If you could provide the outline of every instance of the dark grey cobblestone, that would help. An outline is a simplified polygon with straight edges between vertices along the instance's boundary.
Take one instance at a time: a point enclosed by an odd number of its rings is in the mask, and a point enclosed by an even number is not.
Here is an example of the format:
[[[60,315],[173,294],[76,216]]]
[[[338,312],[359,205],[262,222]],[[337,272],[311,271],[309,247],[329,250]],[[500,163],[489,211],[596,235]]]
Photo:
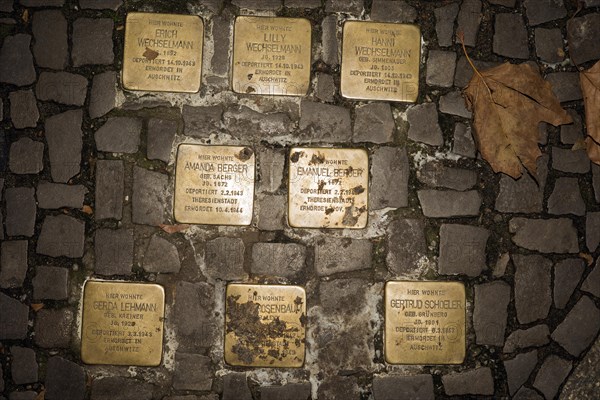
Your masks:
[[[577,178],[571,178],[561,177],[556,180],[554,188],[548,200],[548,213],[551,214],[558,215],[571,214],[579,216],[585,215],[586,209],[580,190]]]
[[[524,5],[526,10],[526,14],[529,24],[533,26],[565,17],[567,13],[566,9],[562,1],[548,0],[524,0]]]
[[[221,105],[209,106],[194,106],[184,105],[183,108],[184,131],[186,135],[194,137],[208,137],[210,134],[215,133],[221,128],[221,119],[223,115],[223,109]]]
[[[579,74],[575,72],[555,72],[547,75],[546,79],[552,86],[552,90],[560,102],[567,102],[582,99],[582,94],[579,82]]]
[[[471,158],[475,158],[476,150],[475,143],[471,131],[470,127],[462,123],[457,123],[455,127],[454,134],[454,138],[452,148],[453,153],[464,157]]]
[[[533,386],[541,392],[543,393],[546,399],[553,399],[557,393],[560,386],[568,375],[572,367],[572,363],[555,355],[550,355],[545,359],[536,376]]]
[[[336,88],[333,77],[332,75],[320,72],[321,73],[317,73],[317,81],[315,91],[315,96],[319,99],[325,102],[332,102],[336,93]]]
[[[255,243],[252,248],[252,262],[251,271],[253,274],[266,275],[271,275],[275,270],[278,276],[288,277],[292,277],[304,270],[306,261],[306,248],[301,245],[293,243]]]
[[[426,83],[431,86],[451,87],[453,82],[456,64],[456,53],[452,51],[448,51],[430,50],[427,61]]]
[[[493,52],[499,55],[511,58],[525,59],[529,58],[528,39],[527,31],[522,16],[517,14],[501,13],[503,14],[496,14],[495,21],[495,33],[493,39]]]
[[[388,268],[393,274],[398,275],[410,274],[418,264],[419,260],[426,253],[425,224],[423,220],[419,219],[399,219],[391,222],[388,226],[387,232],[388,244],[387,242],[388,251],[386,261]]]
[[[355,378],[348,376],[334,376],[325,379],[323,383],[319,386],[317,394],[318,398],[333,399],[339,398],[341,399],[356,400],[360,399],[361,393]]]
[[[261,400],[305,400],[311,397],[311,385],[307,381],[306,383],[291,383],[281,386],[265,386],[260,388]]]
[[[372,209],[380,209],[388,207],[397,208],[406,207],[408,204],[408,194],[409,164],[406,150],[401,148],[387,147],[381,147],[375,150],[371,156],[371,178],[369,198],[369,207]]]
[[[9,400],[35,400],[38,395],[38,393],[34,391],[25,391],[21,392],[16,391],[12,392],[11,392],[9,396]]]
[[[28,265],[27,255],[28,249],[28,240],[5,240],[0,245],[1,252],[0,255],[0,288],[13,288],[22,286],[27,273]]]
[[[66,256],[72,258],[78,258],[83,256],[84,244],[84,234],[85,222],[66,215],[59,215],[55,216],[47,216],[44,220],[39,238],[38,237],[36,252],[42,254],[54,257]]]
[[[5,189],[6,213],[5,228],[8,236],[24,236],[29,237],[33,236],[35,227],[36,213],[35,189],[28,187],[14,187]]]
[[[120,377],[105,377],[103,378],[94,380],[92,384],[91,395],[91,400],[111,400],[115,398],[115,394],[118,393],[118,398],[124,400],[153,400],[153,384],[136,379]]]
[[[534,390],[526,387],[522,387],[515,395],[513,398],[515,400],[544,400],[544,397],[540,395],[537,391]]]
[[[137,224],[154,225],[165,223],[166,217],[166,211],[168,207],[166,200],[166,193],[168,186],[168,176],[161,173],[147,170],[136,166],[134,167],[133,180],[132,213],[132,221]]]
[[[509,231],[514,234],[512,239],[515,244],[526,249],[538,251],[544,253],[577,253],[579,249],[576,230],[571,220],[566,218],[544,219],[512,218],[509,223]]]
[[[586,354],[579,364],[574,369],[567,380],[561,391],[559,399],[562,400],[574,400],[586,398],[590,393],[594,395],[597,388],[598,378],[597,360],[600,358],[600,340],[596,340],[595,344],[592,347]]]
[[[443,224],[440,229],[439,271],[443,275],[456,274],[464,274],[468,276],[478,276],[486,266],[485,261],[486,246],[489,235],[489,233],[486,229],[474,226],[454,224]]]
[[[600,49],[595,40],[600,34],[600,13],[591,13],[584,16],[572,18],[567,22],[567,33],[569,40],[569,53],[574,62],[580,65],[588,61],[600,58]]]
[[[535,43],[537,56],[543,61],[549,63],[557,63],[564,60],[564,48],[562,35],[560,29],[552,28],[553,29],[541,28],[535,28]]]
[[[424,104],[414,106],[407,111],[407,119],[410,126],[408,133],[408,138],[415,141],[435,146],[439,146],[443,145],[443,138],[441,129],[438,122],[438,118],[437,109],[435,103],[426,103]]]
[[[90,94],[90,102],[88,110],[90,118],[98,118],[108,113],[116,106],[117,86],[117,74],[113,71],[107,71],[95,75],[92,81],[92,86]]]
[[[592,180],[593,189],[595,197],[597,203],[600,203],[600,165],[593,164],[592,168],[593,174],[593,182]]]
[[[302,100],[300,110],[300,115],[299,128],[301,137],[310,137],[315,142],[345,142],[350,141],[352,135],[350,111],[343,107],[318,103],[307,100]]]
[[[282,230],[286,225],[286,196],[280,195],[266,195],[257,200],[259,208],[257,227],[262,230],[271,231]]]
[[[19,86],[24,86],[32,84],[36,78],[36,72],[33,63],[33,57],[30,50],[31,36],[24,34],[19,34],[12,36],[7,36],[4,40],[0,52],[0,82],[12,84]]]
[[[32,29],[35,40],[33,51],[37,65],[41,67],[59,70],[63,70],[67,66],[68,60],[68,35],[67,37],[68,26],[67,21],[61,11],[57,10],[42,10],[34,13],[32,20]]]
[[[574,110],[569,109],[567,111],[572,118],[574,122],[572,124],[562,125],[560,133],[560,139],[561,143],[566,144],[575,144],[578,140],[583,139],[583,132],[582,119],[578,112]]]
[[[133,235],[132,231],[124,229],[113,230],[111,229],[98,229],[95,234],[95,272],[100,275],[129,275],[132,273],[134,245]]]
[[[113,63],[114,57],[112,34],[114,23],[112,19],[104,18],[93,19],[91,18],[79,18],[73,22],[72,45],[72,52],[71,54],[73,66],[77,67],[85,65],[96,64],[108,65]]]
[[[242,372],[238,373],[229,373],[223,377],[223,393],[222,400],[252,400],[252,395],[248,386],[246,374],[247,373]]]
[[[42,181],[38,185],[36,191],[36,195],[39,207],[45,209],[58,209],[63,207],[80,209],[83,207],[84,197],[87,191],[86,187],[82,185],[73,185],[59,184]]]
[[[319,276],[324,276],[339,273],[371,268],[372,248],[372,244],[369,240],[361,239],[339,238],[323,237],[316,240],[315,249],[315,268]]]
[[[245,138],[252,136],[260,137],[262,133],[266,131],[273,132],[277,134],[285,134],[291,130],[291,121],[288,115],[284,112],[268,113],[263,113],[255,111],[248,107],[235,105],[228,108],[223,115],[223,119],[228,132],[236,137]]]
[[[482,200],[480,195],[477,191],[473,190],[463,192],[447,190],[419,190],[417,193],[423,213],[426,217],[439,218],[449,217],[472,216],[478,216]]]
[[[596,263],[596,265],[592,271],[587,277],[582,285],[581,290],[589,293],[595,296],[600,298],[600,258]]]
[[[200,283],[178,282],[175,289],[174,324],[176,328],[177,336],[180,346],[180,350],[187,351],[199,351],[204,348],[212,347],[220,334],[214,314],[212,311],[214,307],[214,288],[206,283]],[[194,315],[194,318],[189,318],[189,315]]]
[[[321,56],[323,61],[333,67],[337,66],[339,62],[339,52],[337,34],[337,17],[334,15],[329,15],[323,19],[321,24],[322,34],[321,38],[323,47]]]
[[[559,309],[564,309],[572,295],[580,280],[585,269],[584,261],[581,259],[572,258],[559,261],[554,265],[554,306]]]
[[[337,13],[360,14],[362,12],[364,3],[363,0],[351,0],[347,1],[341,0],[325,0],[325,11],[329,13],[332,12]]]
[[[18,300],[1,293],[0,294],[0,340],[21,340],[27,337],[28,323],[29,307]]]
[[[214,52],[211,61],[212,72],[218,75],[225,75],[229,72],[230,56],[230,35],[232,28],[231,17],[226,14],[215,17],[213,20],[212,34],[214,42]]]
[[[473,171],[466,169],[448,167],[439,162],[427,162],[417,173],[417,179],[422,183],[431,187],[440,187],[462,191],[470,189],[477,183],[478,175]]]
[[[64,2],[64,0],[19,0],[20,4],[27,7],[59,7],[63,6]]]
[[[393,141],[393,137],[395,125],[390,105],[386,103],[372,103],[355,109],[355,119],[353,133],[353,142],[369,142],[381,144]]]
[[[588,296],[583,296],[576,304],[563,321],[552,333],[551,337],[573,356],[579,356],[592,342],[600,330],[600,311]]]
[[[173,376],[173,387],[177,390],[187,390],[206,391],[211,389],[213,379],[213,375],[210,358],[202,355],[177,352],[175,356],[175,370]]]
[[[47,372],[45,382],[46,391],[45,398],[49,400],[61,400],[66,399],[79,400],[84,398],[86,389],[86,373],[82,367],[70,361],[58,356],[54,356],[49,359],[47,365]]]
[[[548,157],[544,155],[537,160],[537,180],[528,174],[524,175],[519,179],[515,180],[505,175],[501,175],[499,189],[495,204],[495,210],[505,213],[540,213],[543,209],[543,203],[544,193],[548,172]]]
[[[444,386],[444,390],[447,395],[492,395],[494,392],[494,382],[491,369],[486,367],[481,367],[469,371],[451,374],[442,376],[442,381]]]
[[[454,115],[465,118],[471,118],[472,114],[471,112],[467,110],[464,99],[460,91],[452,91],[447,94],[440,97],[439,104],[439,109],[442,113]]]
[[[38,79],[35,90],[38,100],[45,101],[51,101],[67,105],[71,105],[80,106],[84,105],[87,93],[88,81],[84,76],[63,71],[57,72],[49,72],[43,71]]]
[[[538,360],[538,354],[537,349],[529,352],[520,354],[512,359],[504,361],[504,366],[506,371],[509,390],[509,392],[512,396],[526,382],[537,364]]]
[[[80,0],[79,3],[82,9],[94,9],[101,10],[103,9],[116,10],[123,4],[123,0]]]
[[[552,147],[552,168],[559,171],[571,173],[587,173],[590,169],[590,162],[585,150],[580,150],[574,151],[570,149],[565,149],[556,147]]]
[[[228,280],[245,279],[247,275],[243,268],[245,247],[242,239],[225,237],[220,237],[206,242],[205,260],[207,271],[210,277],[214,279]]]
[[[452,45],[454,41],[454,26],[459,10],[459,3],[451,3],[437,8],[434,11],[436,22],[436,27],[435,27],[437,36],[438,44],[443,47],[447,47]]]
[[[29,348],[16,346],[10,346],[10,352],[12,356],[11,369],[11,375],[13,383],[19,385],[38,382],[38,365],[36,359],[36,354],[34,350]]]
[[[278,149],[262,148],[258,151],[259,173],[260,179],[258,183],[258,186],[260,190],[268,192],[274,192],[278,190],[283,180],[284,175],[285,155],[285,151]]]
[[[99,128],[94,135],[97,149],[104,152],[125,153],[136,153],[139,147],[142,124],[141,120],[136,118],[122,117],[117,117],[113,118],[109,118],[106,123]]]
[[[457,32],[463,32],[465,45],[470,46],[474,46],[476,43],[478,33],[481,20],[481,16],[482,4],[480,0],[466,0],[461,3],[460,10],[458,16],[457,23],[458,25]]]
[[[124,166],[122,161],[118,160],[98,160],[96,164],[96,177],[95,184],[96,192],[95,204],[96,208],[95,212],[95,216],[97,220],[109,218],[113,218],[119,220],[122,218],[124,185]]]
[[[374,0],[371,8],[371,12],[370,16],[373,21],[402,23],[413,23],[417,16],[417,10],[405,1],[389,0]]]
[[[59,309],[43,309],[37,312],[34,328],[35,334],[35,342],[37,346],[48,349],[65,348],[69,347],[71,340],[71,335],[75,317],[73,311],[67,308]]]
[[[412,376],[397,376],[391,375],[378,377],[377,375],[373,379],[373,392],[374,400],[384,400],[407,399],[411,398],[423,400],[431,400],[435,399],[432,375],[423,374]]]
[[[170,120],[152,118],[148,121],[147,144],[147,159],[157,159],[165,162],[169,162],[173,141],[177,132],[177,122]]]
[[[507,308],[510,301],[511,289],[509,285],[500,281],[485,284],[475,285],[475,306],[473,316],[473,322],[476,338],[476,343],[482,345],[500,346],[504,345],[504,338],[507,322],[508,312]]]
[[[524,255],[514,254],[512,257],[516,269],[515,276],[515,303],[518,319],[521,324],[525,324],[539,320],[547,317],[552,302],[551,283],[551,270],[552,264],[550,260],[541,256],[535,255]]]
[[[541,324],[542,325],[537,325],[527,329],[520,329],[513,332],[507,337],[503,350],[504,353],[511,353],[516,350],[525,349],[531,347],[539,347],[549,343],[550,341],[550,333],[547,325]]]
[[[80,172],[81,154],[83,144],[82,131],[82,121],[83,115],[82,110],[71,110],[46,119],[46,131],[45,133],[48,146],[52,179],[56,182],[67,183],[69,180]]]
[[[31,127],[36,127],[39,117],[39,111],[36,102],[36,98],[31,89],[27,90],[24,90],[12,92],[9,95],[11,120],[15,128],[20,129]]]
[[[147,248],[144,254],[143,265],[144,270],[149,272],[164,273],[175,273],[179,272],[181,265],[177,247],[165,239],[155,234],[150,240]]]
[[[35,268],[36,272],[35,276],[32,280],[33,288],[33,298],[43,300],[64,300],[68,298],[68,287],[69,273],[68,269],[62,267],[46,266],[40,265]]]

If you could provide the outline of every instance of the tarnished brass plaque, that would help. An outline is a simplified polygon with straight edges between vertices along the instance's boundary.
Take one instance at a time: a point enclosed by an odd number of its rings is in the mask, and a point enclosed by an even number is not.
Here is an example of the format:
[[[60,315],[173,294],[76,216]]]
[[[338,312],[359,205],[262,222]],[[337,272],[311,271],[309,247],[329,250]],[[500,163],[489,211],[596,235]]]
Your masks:
[[[275,367],[290,368],[303,366],[305,354],[306,295],[303,288],[296,286],[239,284],[228,284],[226,294],[225,345],[225,361],[232,366]]]
[[[251,148],[234,146],[217,146],[186,144],[181,144],[178,149],[176,165],[175,196],[174,216],[177,221],[182,223],[203,224],[234,225],[250,225],[252,219],[254,192],[255,170],[255,153]]]
[[[288,187],[289,199],[289,224],[293,227],[318,228],[340,228],[358,229],[366,227],[368,214],[367,206],[369,173],[367,152],[363,149],[313,148],[292,148],[290,152],[289,165],[289,183]]]
[[[311,26],[307,19],[297,18],[263,17],[239,16],[235,20],[232,80],[232,88],[236,93],[270,95],[286,95],[297,96],[306,94],[309,86],[311,63]]]
[[[355,21],[348,21],[344,24],[343,33],[341,79],[341,93],[344,97],[357,99],[415,102],[418,96],[418,90],[421,40],[419,27],[412,25]]]
[[[82,327],[81,358],[86,364],[103,364],[149,366],[158,366],[161,361],[163,337],[163,328],[165,296],[163,287],[157,284],[131,283],[108,281],[88,281],[84,288]]]
[[[195,93],[200,89],[204,23],[199,16],[132,12],[127,15],[126,23],[123,68],[123,86],[130,90],[181,92]]]
[[[395,364],[459,364],[463,362],[466,352],[465,329],[465,307],[466,301],[464,284],[457,282],[426,282],[404,281],[391,281],[386,283],[385,290],[385,358],[388,363]]]

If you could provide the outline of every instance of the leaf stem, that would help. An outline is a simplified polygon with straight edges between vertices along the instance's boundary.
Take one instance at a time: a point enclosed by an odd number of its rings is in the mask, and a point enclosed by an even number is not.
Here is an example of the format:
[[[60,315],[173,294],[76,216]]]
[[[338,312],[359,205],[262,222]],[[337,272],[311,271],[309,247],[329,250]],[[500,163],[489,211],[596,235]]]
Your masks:
[[[490,97],[493,101],[492,93],[490,88],[482,75],[476,67],[470,58],[466,49],[466,47],[464,41],[464,34],[461,30],[457,34],[457,36],[461,42],[462,48],[467,60],[471,67],[474,71],[479,77],[485,86],[488,92]]]

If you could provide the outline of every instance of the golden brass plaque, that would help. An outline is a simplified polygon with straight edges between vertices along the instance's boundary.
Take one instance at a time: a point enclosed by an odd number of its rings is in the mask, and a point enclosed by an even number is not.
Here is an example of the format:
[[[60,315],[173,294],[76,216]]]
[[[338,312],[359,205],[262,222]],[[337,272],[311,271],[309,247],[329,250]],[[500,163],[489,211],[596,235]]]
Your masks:
[[[385,358],[388,363],[395,364],[459,364],[463,362],[466,353],[465,330],[465,306],[466,302],[464,285],[459,282],[433,282],[391,281],[386,283],[385,290]]]
[[[178,149],[176,165],[175,198],[174,214],[177,221],[182,223],[203,224],[234,225],[250,225],[252,219],[253,209],[255,171],[255,153],[250,147],[224,146],[214,146],[187,144],[181,144]]]
[[[289,199],[289,224],[293,227],[318,228],[344,228],[357,229],[364,228],[367,223],[368,212],[367,208],[369,171],[368,166],[368,155],[365,149],[306,148],[292,148],[290,152],[289,165],[289,183],[288,187]]]
[[[228,284],[226,294],[225,345],[225,360],[229,365],[238,366],[269,367],[281,367],[286,368],[303,367],[305,353],[306,294],[303,288],[296,286],[239,284]]]
[[[161,361],[163,337],[164,304],[165,300],[164,289],[158,284],[131,283],[108,281],[88,281],[84,288],[81,353],[82,361],[88,364],[103,364],[149,366],[158,366]]]
[[[236,93],[270,95],[286,95],[297,96],[306,94],[309,86],[311,63],[311,25],[307,19],[299,18],[286,18],[241,16],[236,18],[234,32],[234,45],[232,79],[232,88]]]
[[[419,27],[412,25],[355,21],[349,21],[344,24],[343,33],[341,79],[341,93],[344,97],[357,99],[415,102],[418,96],[418,90],[421,40]]]
[[[130,90],[184,92],[194,93],[200,89],[204,23],[199,16],[133,12],[127,15],[125,37],[123,71],[123,86]]]

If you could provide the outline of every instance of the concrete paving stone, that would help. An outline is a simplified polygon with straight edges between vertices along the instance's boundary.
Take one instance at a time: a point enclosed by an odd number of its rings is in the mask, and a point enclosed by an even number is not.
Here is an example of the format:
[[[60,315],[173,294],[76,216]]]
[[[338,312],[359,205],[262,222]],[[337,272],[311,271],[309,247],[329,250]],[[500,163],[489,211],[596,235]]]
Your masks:
[[[122,214],[124,195],[124,165],[122,160],[99,160],[96,162],[95,199],[95,216],[96,220],[111,218],[119,220],[122,218]]]
[[[24,236],[29,237],[33,236],[34,232],[37,208],[35,198],[35,189],[28,187],[14,187],[5,189],[6,212],[5,228],[8,236]]]
[[[175,390],[188,390],[207,391],[211,389],[214,373],[210,358],[202,355],[178,352],[175,355],[175,368],[173,374],[173,381],[172,385]]]
[[[592,184],[596,202],[600,204],[600,165],[594,164],[592,164]]]
[[[72,51],[71,55],[74,68],[86,65],[98,64],[107,65],[114,63],[113,36],[114,21],[109,18],[78,18],[73,22],[72,45]]]
[[[288,383],[282,386],[268,386],[260,387],[259,391],[261,395],[261,400],[305,400],[310,398],[311,394],[311,385],[309,381],[304,383]]]
[[[263,147],[258,150],[259,176],[258,187],[260,191],[273,192],[278,190],[282,183],[285,163],[285,149],[275,149]]]
[[[467,86],[472,77],[474,73],[472,68],[465,57],[461,56],[458,60],[456,66],[456,70],[454,80],[454,86],[459,88],[463,88]],[[483,71],[498,65],[501,63],[495,62],[483,61],[475,59],[471,59],[473,63],[479,71]]]
[[[33,47],[33,52],[36,63],[39,67],[62,70],[67,66],[68,60],[68,38],[67,34],[68,28],[67,21],[61,11],[57,10],[41,10],[34,13],[32,19],[32,30],[35,41]]]
[[[34,339],[36,345],[44,349],[57,348],[68,348],[70,344],[72,329],[74,325],[74,313],[69,308],[63,308],[59,309],[43,309],[37,312],[35,320],[34,330],[35,334]]]
[[[544,400],[544,397],[542,396],[536,391],[532,389],[525,387],[521,387],[518,392],[517,392],[513,398],[513,400]]]
[[[411,107],[407,111],[407,119],[410,125],[408,133],[408,138],[415,141],[435,146],[440,146],[444,143],[441,129],[438,122],[438,115],[435,103],[426,103]]]
[[[546,399],[553,399],[558,392],[558,390],[568,375],[572,368],[572,362],[561,358],[559,356],[551,354],[545,359],[536,376],[533,386],[541,392],[542,392]]]
[[[589,274],[586,279],[583,283],[581,289],[583,291],[591,294],[595,296],[600,298],[600,257],[596,263],[595,268]]]
[[[502,13],[495,16],[495,32],[493,38],[493,50],[496,54],[510,58],[525,59],[529,59],[528,35],[522,15],[516,14]]]
[[[512,218],[509,223],[509,231],[514,234],[512,240],[517,246],[543,253],[577,253],[579,250],[577,232],[571,220],[567,218],[543,219],[532,219],[520,218]]]
[[[64,0],[19,0],[20,4],[21,4],[26,7],[62,7],[64,3]]]
[[[510,395],[514,395],[528,379],[537,364],[538,358],[538,350],[534,350],[526,353],[519,354],[512,359],[503,362],[506,372],[509,391]]]
[[[373,394],[374,400],[386,400],[409,399],[431,400],[435,399],[433,380],[432,376],[428,374],[418,374],[420,375],[408,376],[393,375],[383,376],[375,376],[373,379]]]
[[[557,28],[545,29],[547,28],[535,28],[535,41],[536,55],[543,61],[547,63],[558,63],[564,61],[565,54],[561,30]]]
[[[267,114],[255,111],[246,106],[234,105],[227,109],[223,115],[223,119],[228,133],[240,138],[243,137],[254,136],[262,138],[265,132],[272,132],[278,134],[284,134],[290,131],[292,126],[292,122],[287,114],[283,112],[269,113]]]
[[[547,317],[552,304],[551,275],[552,262],[547,258],[537,255],[527,255],[513,254],[512,258],[516,269],[514,289],[515,293],[515,306],[519,323],[523,324],[527,324]]]
[[[408,207],[408,198],[409,164],[406,148],[390,147],[381,147],[374,150],[371,156],[371,185],[369,195],[369,208],[372,210],[381,209],[389,207],[394,208]]]
[[[151,171],[135,166],[133,175],[134,177],[132,203],[132,219],[133,223],[157,226],[166,222],[166,210],[170,209],[165,199],[166,197],[169,184],[167,175],[157,172]]]
[[[259,199],[258,200],[259,211],[258,214],[257,227],[261,230],[269,231],[282,230],[286,227],[286,195],[266,195]]]
[[[40,265],[35,268],[36,272],[35,276],[32,281],[33,287],[33,298],[40,300],[64,300],[68,298],[69,270],[66,268]]]
[[[17,385],[21,385],[30,383],[34,383],[38,381],[38,364],[36,358],[36,354],[33,349],[19,346],[10,346],[10,352],[12,356],[11,369],[12,382]]]
[[[282,0],[232,0],[232,4],[242,9],[249,10],[279,10],[282,6]]]
[[[101,275],[129,275],[132,273],[134,245],[133,230],[119,229],[115,230],[109,229],[98,229],[95,233],[95,273]]]
[[[333,67],[337,66],[339,63],[339,45],[337,35],[337,15],[329,15],[324,18],[321,24],[321,31],[322,29],[321,38],[322,46],[321,55],[321,59],[327,64]]]
[[[92,86],[90,94],[90,102],[88,110],[90,118],[98,118],[105,115],[116,107],[117,87],[117,73],[114,71],[107,71],[94,75],[92,82]]]
[[[82,400],[85,398],[86,386],[86,374],[84,369],[75,363],[58,356],[50,357],[47,364],[47,372],[45,382],[45,399],[50,400],[62,400],[66,399],[73,400]]]
[[[563,3],[563,0],[524,0],[524,4],[528,21],[530,26],[535,26],[547,22],[563,18],[567,15],[567,11]]]
[[[577,258],[572,258],[559,261],[554,265],[554,304],[557,309],[564,309],[566,306],[581,278],[585,269],[584,260]]]
[[[142,122],[139,118],[123,117],[116,117],[107,119],[106,123],[99,128],[94,135],[96,144],[98,151],[120,153],[137,153],[140,143],[140,136],[142,128]]]
[[[442,187],[461,191],[470,189],[477,184],[478,174],[475,171],[459,168],[448,167],[437,161],[431,161],[422,166],[420,170],[417,171],[417,179],[422,183],[431,187]]]
[[[14,0],[0,0],[0,12],[1,12],[11,13],[12,12],[14,8],[13,9],[14,4]],[[0,389],[1,392],[3,390],[1,389]]]
[[[550,343],[550,334],[548,326],[544,324],[536,325],[530,328],[516,330],[511,333],[506,340],[503,350],[504,353],[512,353],[517,350],[524,349],[531,347],[540,347]]]
[[[20,392],[16,391],[10,393],[9,398],[9,400],[36,400],[38,393],[34,391],[28,390],[29,391],[24,391]]]
[[[205,259],[207,272],[211,278],[225,280],[242,280],[248,277],[243,268],[245,247],[242,239],[238,238],[222,237],[217,238],[206,242]]]
[[[406,275],[415,271],[419,261],[426,253],[427,247],[425,236],[425,221],[421,219],[397,219],[389,223],[387,230],[387,246],[388,252],[386,258],[386,263],[390,272],[398,276]]]
[[[435,28],[439,46],[444,47],[451,46],[454,42],[454,26],[459,10],[459,3],[451,3],[434,9],[434,13],[436,22]]]
[[[306,261],[306,247],[302,245],[294,243],[255,243],[252,247],[252,261],[251,270],[252,274],[279,276],[290,278],[304,270]]]
[[[284,3],[287,8],[299,8],[306,9],[321,8],[322,4],[321,0],[284,0]]]
[[[550,73],[546,76],[546,80],[551,84],[553,93],[554,93],[560,102],[566,102],[578,100],[581,100],[583,96],[581,91],[579,79],[579,73],[575,72],[553,72],[555,73]]]
[[[476,149],[474,140],[471,131],[471,127],[465,124],[461,123],[456,123],[454,133],[452,148],[452,153],[465,157],[470,158],[475,158],[476,153]]]
[[[395,127],[395,123],[389,103],[380,103],[371,103],[355,109],[355,117],[353,133],[353,142],[369,142],[381,144],[393,141]]]
[[[592,60],[596,60],[600,58],[600,47],[597,43],[597,38],[600,37],[600,13],[591,13],[584,16],[569,19],[567,23],[567,34],[569,45],[569,52],[570,56],[575,63],[579,65]]]
[[[473,316],[473,322],[476,338],[476,343],[480,345],[500,346],[504,346],[504,337],[507,324],[508,313],[507,308],[510,301],[511,293],[511,286],[502,281],[496,281],[488,283],[475,285],[475,306]]]
[[[584,138],[582,119],[578,112],[572,109],[568,109],[567,112],[572,118],[574,122],[570,124],[565,125],[561,125],[560,129],[560,139],[561,143],[566,144],[574,144],[580,140]]]
[[[208,106],[196,106],[184,105],[182,111],[184,123],[184,131],[185,135],[195,137],[208,137],[212,134],[218,132],[221,128],[223,112],[223,109],[221,105]]]
[[[214,47],[214,51],[211,60],[211,68],[213,73],[220,76],[227,76],[229,70],[230,60],[230,47],[232,24],[232,18],[228,13],[224,13],[213,18],[212,33]]]
[[[350,142],[352,134],[350,110],[344,107],[313,102],[308,100],[302,100],[300,108],[301,116],[300,114],[299,129],[301,138],[311,138],[311,142]]]
[[[344,13],[349,14],[360,15],[363,9],[363,0],[325,0],[325,11],[328,13]]]
[[[201,351],[201,349],[209,348],[215,344],[222,332],[219,328],[213,312],[215,305],[215,291],[213,286],[203,282],[198,283],[178,282],[174,294],[175,301],[174,308],[174,318],[173,320],[178,341],[180,345],[180,350],[193,351]],[[190,319],[190,315],[195,316]]]
[[[428,55],[426,71],[426,82],[428,86],[450,87],[452,86],[456,67],[456,52],[452,51],[430,50]]]
[[[415,8],[410,5],[405,1],[385,0],[374,0],[371,6],[371,13],[370,17],[372,21],[398,23],[413,23],[417,16],[417,12]]]
[[[148,121],[147,144],[147,158],[152,160],[157,159],[167,163],[169,162],[173,141],[177,132],[177,121],[152,118]]]
[[[102,10],[106,9],[116,11],[123,4],[123,0],[79,0],[79,4],[82,9],[91,9]]]
[[[443,224],[440,228],[440,243],[439,258],[438,262],[439,266],[439,273],[446,275],[463,274],[474,277],[480,275],[482,271],[486,268],[486,246],[489,235],[489,231],[481,227],[455,224]]]
[[[600,309],[597,308],[592,300],[587,296],[582,296],[565,318],[552,333],[551,337],[573,356],[578,357],[592,342],[600,330]]]
[[[516,0],[489,0],[489,3],[506,7],[512,8],[515,6]]]
[[[448,374],[442,376],[442,381],[445,393],[450,396],[455,395],[494,395],[494,382],[491,369],[487,367],[481,367],[475,369],[457,373]]]
[[[29,311],[29,307],[19,301],[1,293],[0,294],[0,340],[24,340],[27,336]]]
[[[421,207],[425,216],[435,218],[470,216],[478,216],[481,205],[481,195],[475,190],[466,191],[462,192],[447,190],[419,190],[417,193]]]
[[[361,399],[361,391],[354,377],[350,376],[342,376],[334,375],[336,376],[326,377],[318,388],[317,394],[318,398],[329,399],[338,399],[357,400]]]
[[[178,251],[176,246],[165,239],[155,234],[150,240],[147,248],[144,254],[143,265],[144,270],[148,272],[161,273],[178,273],[181,267],[181,264]]]
[[[46,130],[45,135],[47,141],[52,179],[56,182],[67,183],[71,178],[80,173],[81,155],[83,143],[82,134],[82,122],[83,114],[82,110],[70,110],[46,119]]]
[[[592,400],[597,392],[598,388],[598,382],[600,382],[600,373],[598,370],[598,365],[600,358],[600,338],[599,338],[575,368],[566,381],[561,391],[559,400],[580,400],[587,399]]]
[[[245,372],[233,372],[227,374],[223,376],[223,389],[222,400],[253,400],[252,394],[248,386],[246,374]]]
[[[72,258],[79,258],[83,256],[85,222],[70,216],[65,215],[49,216],[45,217],[37,244],[36,253],[56,257],[64,256]]]
[[[31,127],[36,127],[39,119],[39,111],[37,105],[35,96],[32,90],[28,89],[29,90],[23,90],[11,92],[9,93],[10,113],[11,120],[15,128],[20,129]]]
[[[347,272],[371,268],[372,250],[372,244],[369,240],[365,239],[335,238],[326,236],[317,240],[315,244],[315,268],[319,276],[325,276],[343,272]]]
[[[96,379],[92,382],[91,395],[91,400],[111,400],[115,399],[115,396],[118,392],[118,400],[153,400],[153,386],[151,383],[142,381],[137,379],[127,378],[114,376],[112,377],[104,377],[100,379]]]
[[[576,178],[559,177],[556,181],[553,191],[548,200],[548,213],[556,215],[573,214],[571,215],[582,216],[586,214],[586,207],[582,197],[577,177]]]
[[[495,209],[500,212],[505,213],[541,213],[543,210],[544,191],[548,173],[548,164],[549,156],[543,155],[537,159],[537,176],[535,180],[530,174],[525,174],[516,180],[506,175],[501,175],[499,191],[495,203]]]
[[[464,36],[464,42],[466,46],[475,46],[481,20],[481,16],[482,4],[480,0],[464,0],[461,4],[457,22],[457,32],[463,32]]]
[[[86,98],[87,92],[88,81],[84,76],[63,71],[57,72],[47,72],[45,71],[41,73],[35,89],[38,100],[45,101],[51,101],[62,104],[68,105],[83,106]]]
[[[87,191],[86,187],[82,185],[70,185],[53,183],[45,181],[39,181],[36,192],[39,207],[45,209],[57,209],[65,207],[70,208],[81,209],[83,206],[84,198]]]
[[[452,91],[440,97],[439,104],[439,108],[440,112],[447,114],[454,115],[465,118],[471,118],[472,114],[466,107],[464,98],[462,96],[460,91]]]
[[[8,289],[11,288],[22,287],[25,279],[28,267],[28,260],[27,256],[28,248],[28,240],[5,240],[0,244],[1,248],[0,259],[0,288]]]
[[[552,147],[552,168],[559,171],[573,173],[586,173],[590,171],[590,161],[585,150],[578,150],[574,151],[570,149],[565,149],[557,147]]]
[[[17,86],[26,86],[35,82],[36,78],[36,72],[34,68],[32,52],[30,50],[31,36],[22,33],[11,36],[6,36],[0,49],[0,82],[4,83],[13,84]]]
[[[316,81],[315,96],[322,101],[327,102],[333,102],[335,94],[337,90],[334,81],[333,76],[329,74],[318,72],[317,75]]]

